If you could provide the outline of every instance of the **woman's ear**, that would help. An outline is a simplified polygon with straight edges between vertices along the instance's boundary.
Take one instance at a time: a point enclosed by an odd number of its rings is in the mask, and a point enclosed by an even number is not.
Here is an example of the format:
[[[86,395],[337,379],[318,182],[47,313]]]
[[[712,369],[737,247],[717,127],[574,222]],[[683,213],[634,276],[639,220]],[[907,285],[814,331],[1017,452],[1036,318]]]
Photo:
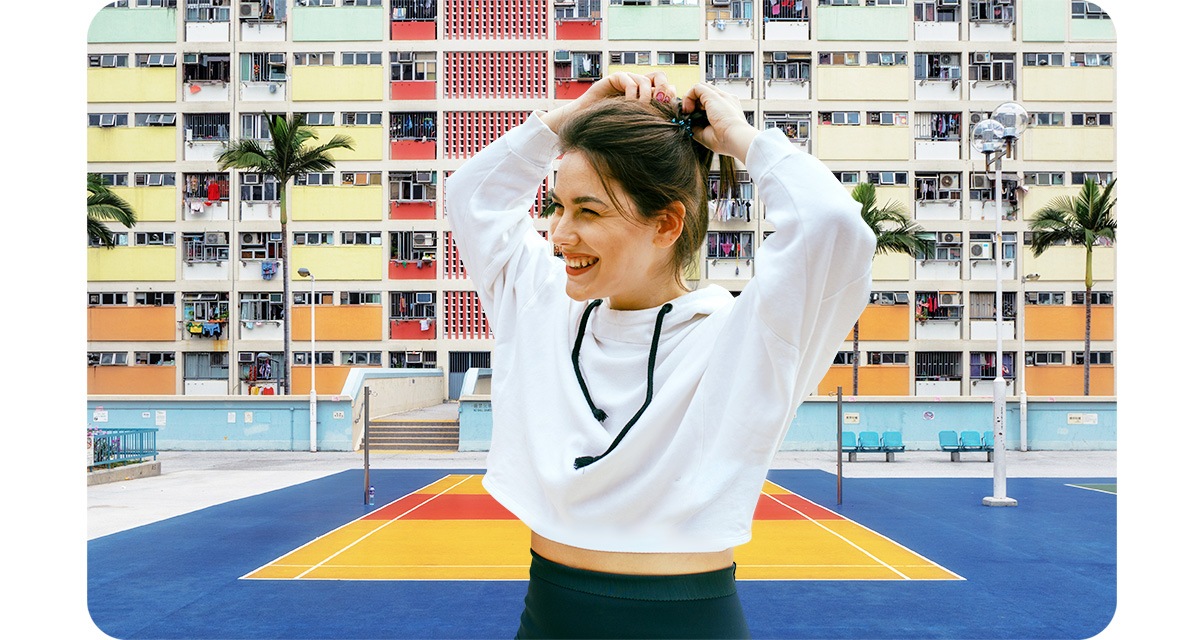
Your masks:
[[[674,201],[658,212],[658,216],[655,220],[656,232],[653,242],[655,246],[662,248],[672,247],[680,236],[684,229],[685,205],[680,201]]]

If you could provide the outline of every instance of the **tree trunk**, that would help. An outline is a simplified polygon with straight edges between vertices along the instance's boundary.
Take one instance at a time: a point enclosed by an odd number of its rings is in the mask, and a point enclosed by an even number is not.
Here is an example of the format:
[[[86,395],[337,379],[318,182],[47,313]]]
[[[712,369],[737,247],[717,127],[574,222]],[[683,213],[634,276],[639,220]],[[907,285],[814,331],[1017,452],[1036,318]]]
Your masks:
[[[1084,396],[1090,396],[1090,366],[1091,344],[1091,321],[1093,280],[1092,259],[1092,242],[1088,242],[1086,249],[1085,285],[1086,289],[1085,300],[1084,377]]]
[[[282,362],[283,376],[280,394],[285,395],[291,394],[291,364],[292,360],[290,350],[291,317],[290,280],[291,275],[289,270],[288,255],[288,249],[290,242],[287,231],[287,208],[285,191],[288,178],[280,180],[281,189],[280,197],[281,247],[281,270],[283,293],[283,345]]]
[[[852,388],[852,395],[858,395],[859,379],[858,375],[859,371],[859,320],[854,324],[853,331],[853,365]]]

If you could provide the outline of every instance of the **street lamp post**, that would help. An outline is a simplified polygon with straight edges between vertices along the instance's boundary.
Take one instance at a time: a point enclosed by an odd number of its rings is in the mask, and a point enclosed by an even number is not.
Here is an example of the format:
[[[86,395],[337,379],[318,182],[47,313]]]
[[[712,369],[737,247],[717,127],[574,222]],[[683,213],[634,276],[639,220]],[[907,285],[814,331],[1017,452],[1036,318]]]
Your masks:
[[[971,139],[973,147],[984,155],[988,170],[993,159],[995,166],[994,190],[996,215],[996,228],[994,242],[995,280],[996,287],[995,306],[996,344],[993,387],[994,423],[995,442],[993,495],[982,499],[985,506],[1017,506],[1017,500],[1006,496],[1006,449],[1005,406],[1006,382],[1003,376],[1003,340],[1002,241],[1002,160],[1011,150],[1014,143],[1027,125],[1027,112],[1018,104],[1010,102],[999,106],[990,119],[983,120],[974,127]]]
[[[317,421],[316,370],[315,348],[316,336],[316,313],[315,276],[306,268],[302,267],[298,271],[299,276],[310,279],[311,284],[310,307],[310,356],[309,360],[310,376],[309,405],[310,448],[311,452],[317,452]]]

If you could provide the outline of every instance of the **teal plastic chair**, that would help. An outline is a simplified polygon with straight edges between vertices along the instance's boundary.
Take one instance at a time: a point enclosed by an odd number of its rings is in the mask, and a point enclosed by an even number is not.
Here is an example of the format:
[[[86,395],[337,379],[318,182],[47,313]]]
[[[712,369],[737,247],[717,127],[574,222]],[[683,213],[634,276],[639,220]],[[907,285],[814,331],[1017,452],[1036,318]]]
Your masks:
[[[897,431],[887,431],[882,433],[882,445],[885,451],[890,452],[900,452],[905,450],[905,446],[903,442],[901,432]]]
[[[961,440],[961,445],[960,449],[963,451],[979,451],[983,449],[982,433],[977,431],[969,430],[961,432],[960,436]]]
[[[877,431],[867,431],[860,432],[858,437],[859,441],[859,445],[858,450],[862,452],[879,452],[883,451],[880,435]]]
[[[855,452],[857,449],[857,437],[855,433],[850,431],[842,431],[842,452]]]
[[[995,442],[994,435],[993,431],[984,431],[982,441],[984,449],[988,451],[993,451]]]
[[[939,445],[942,451],[951,452],[955,452],[959,450],[960,444],[957,433],[952,430],[946,430],[938,432],[938,437]]]

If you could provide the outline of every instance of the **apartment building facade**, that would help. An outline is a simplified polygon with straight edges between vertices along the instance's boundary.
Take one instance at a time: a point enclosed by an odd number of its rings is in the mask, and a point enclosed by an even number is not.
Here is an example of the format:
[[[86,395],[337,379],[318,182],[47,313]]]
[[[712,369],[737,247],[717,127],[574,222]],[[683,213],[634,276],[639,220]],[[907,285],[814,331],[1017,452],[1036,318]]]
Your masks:
[[[135,207],[139,222],[134,228],[114,227],[118,248],[88,247],[88,394],[243,395],[279,393],[284,361],[292,363],[292,393],[308,394],[312,369],[318,394],[338,394],[351,367],[441,368],[453,399],[466,369],[491,365],[492,335],[444,217],[442,185],[462,162],[537,109],[547,109],[579,95],[595,80],[615,71],[664,71],[679,89],[707,81],[742,98],[750,123],[782,129],[798,146],[822,159],[844,184],[875,183],[880,201],[901,201],[928,235],[918,257],[889,254],[875,257],[873,292],[859,323],[856,357],[851,334],[816,393],[852,392],[853,358],[857,358],[860,396],[989,396],[996,369],[995,268],[1000,259],[1004,275],[1002,372],[1012,396],[1022,383],[1030,396],[1082,396],[1085,247],[1059,246],[1035,258],[1028,243],[1027,220],[1057,196],[1075,195],[1087,178],[1106,183],[1116,177],[1115,33],[1108,15],[1093,3],[1060,0],[125,0],[100,9],[88,30],[88,167]],[[267,137],[265,114],[299,114],[323,140],[340,133],[351,138],[354,149],[334,151],[335,168],[283,185],[255,173],[220,170],[214,156],[232,139]],[[756,271],[757,247],[771,231],[746,173],[737,189],[715,199],[709,234],[690,279],[740,292]],[[1115,247],[1095,246],[1090,395],[1115,395]],[[1009,100],[1029,111],[1031,124],[1003,165],[1002,207],[996,207],[994,174],[969,144],[973,125]],[[534,225],[546,234],[547,222],[537,216],[554,171],[530,204]],[[281,234],[278,199],[288,190],[289,233]],[[291,345],[284,350],[283,309],[290,305]],[[1002,255],[996,255],[995,227],[1002,216]],[[290,274],[280,269],[283,244],[288,243]]]

